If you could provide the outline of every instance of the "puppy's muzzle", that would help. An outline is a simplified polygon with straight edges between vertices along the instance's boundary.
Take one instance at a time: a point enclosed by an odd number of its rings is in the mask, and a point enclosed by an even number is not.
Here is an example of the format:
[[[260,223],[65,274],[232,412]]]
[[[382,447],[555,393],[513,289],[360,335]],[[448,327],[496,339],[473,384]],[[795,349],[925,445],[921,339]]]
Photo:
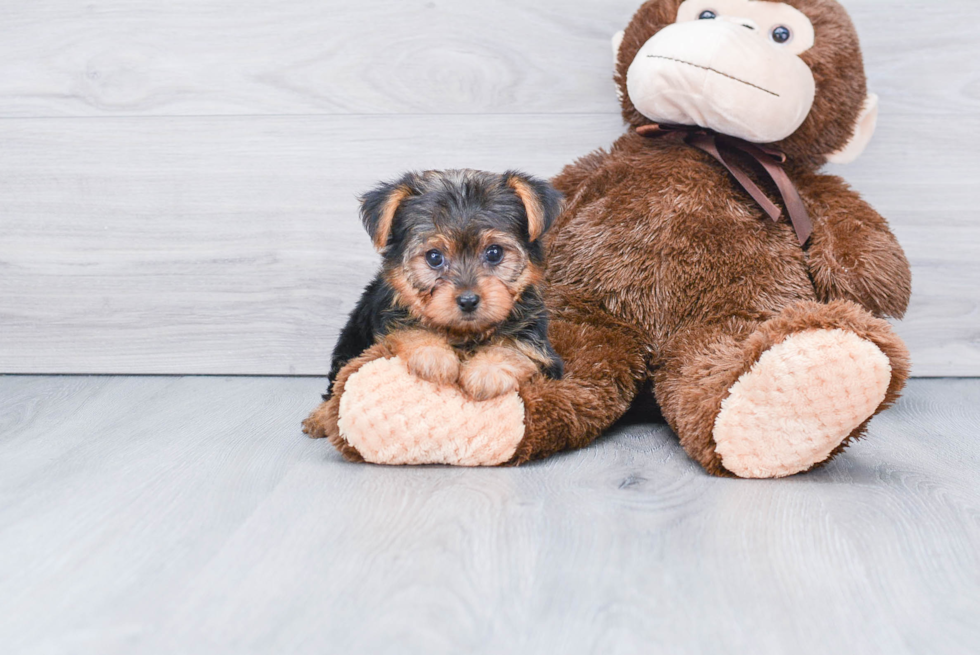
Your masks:
[[[457,304],[462,311],[467,314],[473,313],[478,307],[480,303],[480,298],[476,293],[468,292],[457,296],[456,300]]]

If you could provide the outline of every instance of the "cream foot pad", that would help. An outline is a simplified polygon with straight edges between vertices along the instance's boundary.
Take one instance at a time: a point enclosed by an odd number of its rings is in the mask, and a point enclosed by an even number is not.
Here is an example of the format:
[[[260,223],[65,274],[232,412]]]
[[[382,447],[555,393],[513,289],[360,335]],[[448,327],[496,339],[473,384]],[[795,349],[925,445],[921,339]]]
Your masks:
[[[743,478],[779,478],[804,471],[825,460],[854,430],[871,417],[884,400],[891,378],[889,359],[876,345],[844,330],[813,330],[792,335],[763,354],[757,363],[736,382],[717,417],[713,433],[717,451],[727,469]]]
[[[340,402],[338,426],[341,434],[369,463],[396,465],[443,464],[462,466],[491,466],[506,462],[513,456],[524,435],[524,405],[516,392],[483,402],[471,401],[455,388],[439,386],[412,376],[399,358],[376,360],[367,364],[349,378]]]

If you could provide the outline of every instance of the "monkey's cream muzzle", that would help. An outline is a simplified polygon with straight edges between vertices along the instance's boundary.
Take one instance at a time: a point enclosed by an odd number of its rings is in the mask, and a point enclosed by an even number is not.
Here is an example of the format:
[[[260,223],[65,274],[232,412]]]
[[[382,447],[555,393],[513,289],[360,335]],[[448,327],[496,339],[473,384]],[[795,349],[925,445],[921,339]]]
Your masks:
[[[771,143],[788,137],[800,127],[811,110],[815,95],[815,82],[810,69],[792,49],[772,42],[764,28],[754,27],[753,21],[719,20],[690,20],[666,26],[643,46],[628,70],[627,87],[630,99],[640,113],[655,122],[698,126],[757,143]]]

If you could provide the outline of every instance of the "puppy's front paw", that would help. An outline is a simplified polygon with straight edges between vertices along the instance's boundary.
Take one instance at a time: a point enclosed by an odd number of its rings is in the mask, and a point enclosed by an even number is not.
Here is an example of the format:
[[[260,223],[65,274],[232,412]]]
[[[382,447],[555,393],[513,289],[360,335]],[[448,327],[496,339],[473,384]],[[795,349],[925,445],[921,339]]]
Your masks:
[[[477,401],[486,401],[517,390],[520,382],[509,369],[489,360],[480,358],[472,360],[463,367],[460,377],[460,386],[469,397]]]
[[[385,341],[387,348],[404,362],[409,372],[416,377],[440,385],[454,384],[458,380],[460,363],[456,353],[449,344],[438,336],[422,330],[408,330],[390,334]]]
[[[337,422],[338,420],[338,397],[334,396],[329,400],[324,402],[315,410],[311,414],[303,423],[303,432],[307,434],[310,438],[317,439],[327,438],[332,440],[340,436]]]
[[[410,373],[419,378],[441,385],[453,384],[459,379],[460,365],[457,355],[450,347],[438,345],[422,345],[414,349],[404,357],[405,363]]]
[[[526,356],[514,349],[502,346],[493,346],[480,351],[464,364],[460,376],[460,387],[472,398],[479,401],[488,400],[518,390],[521,384],[532,377],[537,371],[537,365]]]

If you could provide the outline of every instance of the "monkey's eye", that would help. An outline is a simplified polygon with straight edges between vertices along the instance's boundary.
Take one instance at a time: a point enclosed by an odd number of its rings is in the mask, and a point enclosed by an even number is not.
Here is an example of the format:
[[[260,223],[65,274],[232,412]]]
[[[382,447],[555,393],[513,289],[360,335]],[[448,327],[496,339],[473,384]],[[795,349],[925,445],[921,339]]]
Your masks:
[[[776,26],[771,33],[771,37],[773,41],[779,44],[786,44],[792,37],[792,33],[790,29],[784,26]]]
[[[485,253],[486,260],[489,264],[494,265],[499,264],[502,260],[504,255],[504,251],[502,247],[498,245],[490,245],[487,249]]]
[[[428,265],[433,269],[439,269],[444,265],[445,259],[442,253],[438,250],[433,249],[426,253],[425,258]]]
[[[705,10],[699,15],[699,19],[702,20],[714,19],[718,17],[715,11],[709,10]]]

